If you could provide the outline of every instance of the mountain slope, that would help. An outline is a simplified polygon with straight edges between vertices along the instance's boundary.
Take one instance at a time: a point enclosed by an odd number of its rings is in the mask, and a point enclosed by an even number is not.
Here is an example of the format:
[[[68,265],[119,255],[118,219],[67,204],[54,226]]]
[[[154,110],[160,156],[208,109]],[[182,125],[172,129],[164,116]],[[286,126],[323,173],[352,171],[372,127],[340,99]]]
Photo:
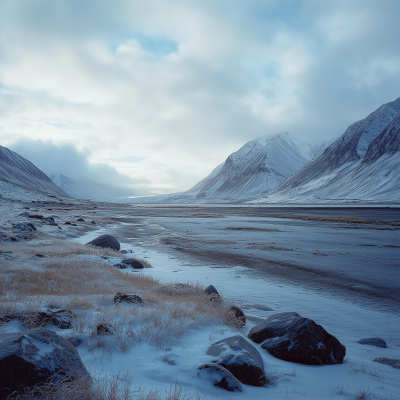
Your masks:
[[[383,105],[364,119],[351,125],[341,137],[332,144],[318,157],[295,173],[279,186],[271,190],[256,202],[310,202],[354,200],[389,201],[399,200],[400,189],[398,175],[400,171],[399,135],[398,126],[400,111],[400,98],[394,101]]]
[[[56,185],[52,181],[49,177],[40,170],[32,163],[16,153],[0,145],[0,180],[14,185],[23,188],[49,194],[65,197],[71,197]]]
[[[225,203],[240,202],[257,198],[268,190],[280,184],[288,177],[304,165],[317,154],[321,152],[324,147],[321,143],[311,144],[295,140],[287,133],[283,133],[269,137],[261,138],[248,142],[236,152],[231,154],[225,161],[213,170],[210,174],[191,189],[186,192],[169,195],[135,199],[132,202],[169,203]]]
[[[122,188],[114,187],[109,185],[87,180],[77,180],[62,174],[50,174],[50,178],[55,184],[72,197],[78,199],[82,199],[98,201],[111,201],[116,199],[114,198],[131,196],[134,194],[131,190]]]

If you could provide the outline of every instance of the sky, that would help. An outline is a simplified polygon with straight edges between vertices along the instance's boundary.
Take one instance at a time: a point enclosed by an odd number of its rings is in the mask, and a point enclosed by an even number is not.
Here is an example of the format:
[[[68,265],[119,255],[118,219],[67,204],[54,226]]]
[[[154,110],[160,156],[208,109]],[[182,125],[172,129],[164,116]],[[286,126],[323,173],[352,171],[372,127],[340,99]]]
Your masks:
[[[0,144],[26,157],[46,173],[63,173],[77,179],[83,178],[131,188],[141,194],[170,193],[189,189],[245,143],[256,138],[286,131],[294,138],[311,142],[336,138],[352,123],[363,118],[380,106],[400,97],[400,1],[394,0],[108,0],[0,0]]]

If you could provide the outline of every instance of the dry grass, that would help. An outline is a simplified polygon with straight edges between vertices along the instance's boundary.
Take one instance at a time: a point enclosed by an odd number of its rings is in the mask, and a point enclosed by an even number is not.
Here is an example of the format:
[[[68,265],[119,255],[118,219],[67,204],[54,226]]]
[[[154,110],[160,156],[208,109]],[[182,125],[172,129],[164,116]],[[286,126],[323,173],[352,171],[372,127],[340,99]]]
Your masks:
[[[209,296],[204,295],[202,287],[187,284],[163,285],[151,277],[136,273],[123,272],[111,266],[100,258],[94,259],[87,258],[94,252],[98,257],[104,254],[122,257],[120,253],[58,240],[53,242],[47,241],[39,244],[41,252],[46,254],[46,258],[37,258],[38,244],[30,243],[6,245],[1,244],[1,251],[12,251],[16,258],[8,259],[0,258],[0,314],[16,314],[34,311],[50,305],[71,310],[75,316],[72,325],[73,331],[86,337],[85,346],[92,351],[99,350],[106,353],[119,352],[127,352],[133,346],[146,342],[158,348],[162,348],[177,344],[188,331],[212,324],[232,324],[226,317],[228,305],[224,300],[210,302]],[[118,292],[138,295],[144,300],[144,304],[114,304],[113,297]],[[111,324],[115,335],[103,336],[96,335],[96,326],[101,323]]]
[[[288,248],[281,246],[276,246],[274,242],[270,243],[263,243],[252,242],[248,243],[249,247],[247,248],[255,248],[263,250],[272,250],[289,251],[293,251],[293,249],[292,248]]]
[[[56,385],[51,381],[44,385],[38,386],[27,390],[21,394],[9,396],[7,400],[92,400],[207,400],[198,393],[194,395],[189,396],[184,393],[181,385],[177,382],[171,386],[170,390],[151,389],[148,393],[144,393],[145,389],[139,388],[132,389],[133,376],[127,374],[123,375],[119,373],[110,377],[97,377],[90,379],[84,378],[75,380],[71,382],[65,379]]]
[[[281,232],[281,230],[274,228],[267,228],[249,227],[240,227],[228,226],[230,227],[226,227],[225,230],[236,230],[255,231],[260,231],[277,232]]]

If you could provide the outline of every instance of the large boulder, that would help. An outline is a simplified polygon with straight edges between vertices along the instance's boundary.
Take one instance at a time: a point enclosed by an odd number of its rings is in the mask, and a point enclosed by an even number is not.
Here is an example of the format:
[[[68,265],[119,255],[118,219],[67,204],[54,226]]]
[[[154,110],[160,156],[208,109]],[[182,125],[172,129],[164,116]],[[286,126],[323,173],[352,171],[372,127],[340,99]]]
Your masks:
[[[202,378],[212,380],[214,386],[220,387],[228,391],[233,391],[240,392],[243,390],[242,386],[240,382],[233,374],[223,367],[217,364],[210,363],[208,364],[204,364],[199,366],[199,371],[198,375]]]
[[[120,244],[119,242],[114,236],[110,235],[101,235],[95,239],[86,244],[88,244],[104,248],[110,248],[116,250],[120,250]]]
[[[90,379],[90,375],[84,366],[74,346],[65,339],[59,336],[55,332],[41,328],[31,329],[16,333],[0,334],[0,400],[6,399],[12,392],[21,392],[28,388],[45,384],[51,381],[55,386],[61,379],[69,381],[79,378],[85,378]]]
[[[240,335],[229,337],[212,344],[207,351],[207,354],[214,357],[212,363],[220,365],[229,371],[242,383],[254,386],[263,386],[269,381],[266,377],[261,356],[256,348]]]
[[[338,364],[342,363],[346,353],[346,348],[333,336],[326,332],[324,328],[316,323],[312,320],[305,318],[294,312],[287,312],[273,315],[251,329],[247,337],[257,343],[262,343],[262,347],[272,355],[282,360],[304,364],[311,365]]]

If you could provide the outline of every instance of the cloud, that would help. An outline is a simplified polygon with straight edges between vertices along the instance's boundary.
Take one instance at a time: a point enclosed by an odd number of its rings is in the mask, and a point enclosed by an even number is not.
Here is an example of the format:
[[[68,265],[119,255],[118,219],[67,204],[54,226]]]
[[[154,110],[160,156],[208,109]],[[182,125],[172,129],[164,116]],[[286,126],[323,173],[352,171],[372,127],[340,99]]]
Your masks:
[[[299,139],[316,140],[335,137],[343,133],[348,125],[364,117],[382,104],[400,96],[400,49],[399,2],[387,0],[371,1],[339,0],[334,2],[257,0],[247,2],[163,0],[134,1],[117,0],[113,2],[88,0],[79,1],[43,0],[32,2],[13,0],[0,3],[0,138],[5,146],[25,140],[40,141],[63,147],[72,146],[93,163],[108,165],[120,173],[124,173],[151,193],[168,192],[188,189],[246,142],[260,136],[286,130]]]
[[[33,163],[37,167],[48,175],[55,173],[60,173],[78,180],[89,180],[107,184],[118,187],[135,187],[148,183],[147,181],[134,181],[131,177],[121,174],[113,167],[105,164],[97,163],[91,163],[88,159],[89,155],[89,151],[79,151],[71,144],[57,145],[50,142],[45,142],[38,140],[30,140],[25,139],[14,142],[9,148]]]

